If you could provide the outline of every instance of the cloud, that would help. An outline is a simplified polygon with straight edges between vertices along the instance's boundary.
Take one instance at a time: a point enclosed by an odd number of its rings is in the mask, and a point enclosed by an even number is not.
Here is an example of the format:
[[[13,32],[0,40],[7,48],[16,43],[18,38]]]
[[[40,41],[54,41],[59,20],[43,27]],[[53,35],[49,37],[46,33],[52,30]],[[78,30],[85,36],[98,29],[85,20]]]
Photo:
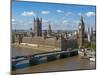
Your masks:
[[[51,12],[49,11],[41,11],[41,14],[49,14]]]
[[[44,23],[49,23],[49,21],[44,19],[41,21]]]
[[[15,22],[15,19],[12,19],[12,22]]]
[[[55,10],[59,13],[64,13],[64,11],[60,10]]]
[[[12,20],[12,25],[16,25],[16,21],[13,17]]]
[[[67,15],[73,15],[73,13],[71,12],[67,12]]]
[[[37,13],[33,11],[24,11],[24,12],[20,14],[23,16],[36,16]]]
[[[67,12],[66,11],[65,16],[69,16],[75,14],[71,12]]]
[[[12,25],[16,25],[16,22],[12,22]]]
[[[82,16],[83,14],[82,13],[78,13],[78,16]]]
[[[48,28],[49,23],[50,24],[49,20],[45,19],[43,19],[42,22],[42,26],[43,30],[47,30]]]
[[[90,17],[91,16],[95,16],[95,12],[91,12],[81,13],[82,12],[78,13],[78,16],[85,16]]]
[[[91,16],[95,16],[95,12],[88,12],[84,14],[89,17]]]
[[[70,21],[66,20],[62,20],[64,21],[61,23],[66,24]]]
[[[75,20],[74,19],[73,24],[77,24],[78,25],[80,21],[79,20]]]
[[[27,20],[16,20],[16,22],[12,22],[12,29],[27,29],[27,30],[33,27],[33,21]]]
[[[50,23],[47,19],[43,19],[42,22],[42,28],[44,29],[48,29],[48,26]]]

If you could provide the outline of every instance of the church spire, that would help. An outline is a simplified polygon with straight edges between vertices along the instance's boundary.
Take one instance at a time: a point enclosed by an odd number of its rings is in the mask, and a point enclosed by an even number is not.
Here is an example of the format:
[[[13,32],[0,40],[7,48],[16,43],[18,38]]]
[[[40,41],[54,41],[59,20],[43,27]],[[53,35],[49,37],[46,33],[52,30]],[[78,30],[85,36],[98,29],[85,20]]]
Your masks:
[[[51,30],[51,25],[49,23],[49,27],[48,30]]]
[[[80,24],[83,25],[84,25],[83,16],[81,14],[80,19]]]
[[[36,20],[39,21],[39,17],[37,16]]]
[[[83,21],[83,16],[81,14],[80,20]]]
[[[51,25],[49,23],[48,28],[48,35],[51,36],[52,32]]]

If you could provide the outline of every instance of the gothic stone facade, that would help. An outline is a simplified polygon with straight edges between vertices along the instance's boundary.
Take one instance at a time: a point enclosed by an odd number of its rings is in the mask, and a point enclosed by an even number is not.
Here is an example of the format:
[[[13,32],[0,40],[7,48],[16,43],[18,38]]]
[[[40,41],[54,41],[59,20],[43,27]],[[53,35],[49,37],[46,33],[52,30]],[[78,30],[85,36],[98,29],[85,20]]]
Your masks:
[[[78,36],[79,34],[79,39],[78,44],[79,42],[79,48],[83,48],[84,44],[84,39],[85,33],[84,32],[85,28],[83,18],[81,15],[79,26],[79,32]]]
[[[40,37],[38,36],[42,36],[42,19],[39,19],[38,16],[35,20],[34,18],[34,32],[35,36]]]

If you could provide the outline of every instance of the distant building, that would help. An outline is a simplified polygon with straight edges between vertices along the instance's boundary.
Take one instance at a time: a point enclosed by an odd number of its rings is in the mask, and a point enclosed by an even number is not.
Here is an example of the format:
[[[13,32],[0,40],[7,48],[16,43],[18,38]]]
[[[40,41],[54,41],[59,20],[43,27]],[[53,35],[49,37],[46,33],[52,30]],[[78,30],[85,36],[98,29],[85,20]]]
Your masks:
[[[83,16],[81,16],[79,24],[79,29],[78,36],[79,40],[78,38],[79,42],[78,40],[79,45],[79,48],[83,48],[84,43],[85,31],[84,32],[85,28],[83,18]]]
[[[36,20],[34,17],[34,32],[35,36],[40,37],[38,36],[42,36],[42,19],[39,19],[37,16]]]
[[[52,32],[51,25],[49,23],[48,30],[48,36],[51,36]]]
[[[88,42],[91,42],[93,34],[93,28],[91,27],[92,28],[88,27],[88,35],[87,33],[88,37]]]
[[[74,39],[68,38],[70,39],[65,38],[62,34],[61,36],[61,40],[60,38],[61,44],[60,42],[61,46],[61,50],[64,51],[68,50],[69,48],[72,49],[78,48],[78,44],[76,39],[72,38]]]
[[[47,30],[44,30],[43,35],[44,39],[48,38],[47,37]]]
[[[91,26],[90,31],[91,36],[93,36],[93,26],[92,28]]]

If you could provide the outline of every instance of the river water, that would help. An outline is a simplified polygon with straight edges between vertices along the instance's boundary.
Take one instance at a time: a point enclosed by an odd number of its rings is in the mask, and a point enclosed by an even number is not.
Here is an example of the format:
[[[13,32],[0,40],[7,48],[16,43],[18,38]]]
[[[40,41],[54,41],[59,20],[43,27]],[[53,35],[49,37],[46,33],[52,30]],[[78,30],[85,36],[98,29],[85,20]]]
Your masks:
[[[91,62],[87,59],[82,59],[78,56],[74,56],[72,57],[65,58],[63,59],[59,59],[51,62],[39,64],[39,65],[32,66],[28,66],[28,64],[26,67],[20,68],[15,71],[12,72],[17,73],[27,73],[38,72],[42,72],[57,71],[62,71],[67,70],[65,71],[74,70],[80,70],[91,69],[95,69],[96,68],[95,63],[96,62]],[[12,57],[20,56],[24,55],[28,55],[36,53],[42,52],[44,51],[39,51],[31,49],[23,48],[16,48],[12,47]]]

